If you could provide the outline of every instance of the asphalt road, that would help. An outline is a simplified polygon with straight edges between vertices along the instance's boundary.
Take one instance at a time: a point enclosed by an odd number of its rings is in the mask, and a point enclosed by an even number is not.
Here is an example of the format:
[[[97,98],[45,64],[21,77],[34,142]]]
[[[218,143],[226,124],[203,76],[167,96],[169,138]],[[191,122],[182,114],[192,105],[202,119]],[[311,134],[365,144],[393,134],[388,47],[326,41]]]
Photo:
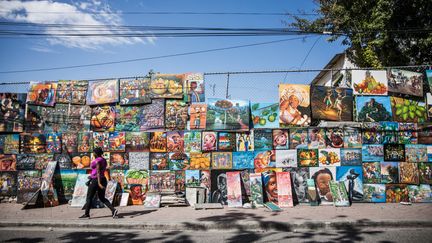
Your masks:
[[[429,242],[432,237],[432,228],[355,228],[320,230],[306,229],[298,230],[291,232],[254,232],[246,230],[226,232],[218,231],[172,231],[168,232],[160,231],[125,231],[113,232],[109,230],[102,230],[94,231],[82,229],[73,230],[67,229],[25,228],[4,228],[0,229],[0,242],[30,242],[34,243],[39,242],[204,242],[208,243],[215,242],[382,242],[414,242],[418,243],[423,242]]]

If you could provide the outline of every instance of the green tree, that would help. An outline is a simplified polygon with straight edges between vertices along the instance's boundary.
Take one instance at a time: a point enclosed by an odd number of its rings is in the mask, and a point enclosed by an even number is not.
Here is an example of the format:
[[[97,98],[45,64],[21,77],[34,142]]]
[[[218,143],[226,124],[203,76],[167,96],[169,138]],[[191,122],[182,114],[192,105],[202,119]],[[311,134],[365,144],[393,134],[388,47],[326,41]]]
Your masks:
[[[331,33],[330,42],[342,39],[342,44],[348,46],[347,50],[348,58],[361,67],[374,67],[379,68],[384,66],[428,64],[432,63],[432,0],[315,0],[318,6],[317,12],[320,16],[312,20],[294,15],[294,21],[288,25],[302,30],[323,33]]]

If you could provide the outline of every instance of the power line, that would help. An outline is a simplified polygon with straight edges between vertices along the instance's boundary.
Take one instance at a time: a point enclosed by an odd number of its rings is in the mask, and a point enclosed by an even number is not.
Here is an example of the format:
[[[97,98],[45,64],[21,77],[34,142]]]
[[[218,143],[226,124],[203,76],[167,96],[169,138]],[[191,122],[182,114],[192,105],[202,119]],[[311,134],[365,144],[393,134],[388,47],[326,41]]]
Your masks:
[[[300,66],[300,68],[301,70],[303,66],[311,52],[317,43],[321,38],[321,36],[319,36],[315,41],[307,53],[302,62]]]
[[[66,66],[50,68],[29,69],[23,70],[18,70],[0,71],[0,74],[17,73],[32,72],[47,71],[67,69],[81,68],[86,67],[99,66],[117,64],[122,63],[126,63],[140,61],[158,59],[173,57],[191,55],[219,51],[234,49],[255,46],[264,45],[277,43],[289,41],[309,38],[311,36],[305,36],[301,37],[298,37],[286,39],[264,42],[250,44],[219,48],[196,51],[181,53],[158,56],[139,58],[134,59],[130,59],[118,61],[107,62],[88,64],[80,65]]]

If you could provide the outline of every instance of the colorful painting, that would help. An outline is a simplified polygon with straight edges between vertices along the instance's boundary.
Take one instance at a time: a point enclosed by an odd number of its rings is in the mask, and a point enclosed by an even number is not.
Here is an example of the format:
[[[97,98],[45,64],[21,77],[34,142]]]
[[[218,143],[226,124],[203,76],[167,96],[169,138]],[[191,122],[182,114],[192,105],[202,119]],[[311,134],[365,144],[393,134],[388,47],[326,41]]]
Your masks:
[[[329,184],[331,193],[333,198],[333,202],[336,207],[344,206],[348,206],[350,205],[348,197],[348,195],[345,184],[342,182],[336,182],[330,181]]]
[[[138,170],[148,170],[149,168],[149,152],[129,152],[129,169]]]
[[[252,206],[255,207],[258,205],[262,205],[263,203],[263,199],[262,180],[261,173],[250,173],[249,176],[250,181],[251,199]]]
[[[340,149],[332,148],[328,148],[330,149],[319,149],[319,165],[320,167],[333,166],[340,166],[341,164],[341,162]]]
[[[150,133],[146,132],[126,132],[126,143],[125,148],[126,152],[149,152],[150,140]]]
[[[362,146],[362,136],[360,129],[352,128],[345,128],[344,131],[344,147],[347,148],[361,148]]]
[[[184,151],[187,153],[196,153],[201,152],[201,139],[202,141],[201,134],[202,136],[201,132],[197,131],[192,131],[188,132],[184,132]]]
[[[309,128],[308,131],[308,137],[309,139],[308,148],[313,149],[317,149],[326,148],[326,132],[325,128],[320,128],[317,127],[313,128]]]
[[[288,167],[292,168],[293,167],[297,167],[298,162],[297,161],[297,151],[296,149],[292,149],[290,150],[276,150],[276,167],[280,168],[284,168]]]
[[[59,82],[58,80],[57,90],[56,103],[75,104],[79,104],[84,105],[86,102],[87,91],[88,85],[88,81],[80,80],[81,81],[73,80],[60,80]]]
[[[200,171],[198,170],[186,170],[186,187],[196,187],[200,185]]]
[[[400,162],[399,165],[399,183],[410,184],[419,184],[419,175],[418,164],[416,163]]]
[[[54,174],[54,179],[55,189],[57,190],[58,198],[59,196],[59,201],[62,202],[67,203],[68,201],[73,199],[73,194],[78,175],[81,174],[85,174],[85,170],[62,170],[58,173]]]
[[[184,133],[181,131],[171,131],[167,132],[167,151],[170,152],[183,152],[184,150]]]
[[[255,130],[254,131],[254,150],[257,151],[270,150],[273,148],[272,131],[273,130],[267,129],[257,129]]]
[[[53,82],[30,82],[29,89],[27,96],[27,104],[37,105],[42,106],[54,106],[56,98],[57,88],[57,83]]]
[[[273,149],[278,150],[280,149],[283,150],[289,149],[289,130],[274,129],[273,131],[272,129],[273,148]]]
[[[371,145],[363,145],[362,150],[362,159],[364,162],[383,161],[384,161],[384,146],[379,144],[373,144]]]
[[[167,150],[167,144],[166,133],[164,132],[153,132],[151,133],[150,146],[150,152],[166,152]]]
[[[278,187],[276,175],[276,172],[272,170],[269,170],[262,173],[262,178],[263,186],[266,197],[266,202],[271,202],[277,204],[278,202]]]
[[[364,184],[363,187],[363,192],[364,196],[363,198],[363,202],[381,203],[385,203],[386,201],[386,185],[382,184]]]
[[[189,158],[188,154],[183,153],[179,152],[171,152],[170,154],[169,152],[168,159],[169,169],[172,170],[182,170],[186,168],[189,164]],[[190,169],[195,169],[194,167]]]
[[[232,153],[230,152],[213,152],[212,155],[212,169],[231,169],[232,167]]]
[[[343,148],[339,151],[341,151],[341,164],[342,166],[346,166],[361,165],[362,161],[362,151],[361,149],[353,148]]]
[[[344,132],[342,128],[327,128],[325,131],[325,140],[327,148],[340,148],[344,147]]]
[[[380,162],[367,162],[362,164],[363,170],[363,179],[364,183],[372,183],[370,184],[377,183],[381,183],[381,169]]]
[[[233,152],[233,169],[254,169],[254,152],[250,151],[248,152]]]
[[[388,81],[388,87],[390,92],[398,93],[423,97],[423,74],[421,73],[398,69],[391,69],[387,71]]]
[[[204,201],[207,203],[210,203],[211,195],[211,174],[210,170],[201,170],[200,179],[200,187],[202,187],[206,189],[206,197]]]
[[[145,199],[144,202],[144,207],[147,208],[159,208],[161,203],[161,196],[160,194],[156,194],[150,193],[148,194],[147,194]]]
[[[232,132],[218,132],[218,144],[217,146],[219,151],[235,151],[236,149],[236,133]]]
[[[20,135],[18,134],[6,134],[8,135],[4,135],[4,142],[3,149],[3,153],[8,154],[19,154],[20,144]]]
[[[115,106],[112,106],[107,105],[103,106],[96,106],[92,108],[92,112],[90,124],[91,124],[91,130],[94,131],[114,131],[115,125],[115,121],[116,111]]]
[[[363,130],[362,133],[363,144],[381,144],[383,143],[382,139],[383,137],[382,132],[373,130]]]
[[[168,158],[168,154],[166,153],[150,153],[150,161],[151,169],[154,170],[165,170],[169,169]]]
[[[252,130],[248,131],[250,132],[246,132],[236,133],[236,151],[242,152],[243,151],[247,152],[248,151],[254,151],[254,131]]]
[[[289,170],[291,174],[292,184],[294,191],[293,195],[293,199],[295,203],[308,203],[309,201],[308,197],[307,196],[307,181],[309,177],[309,168],[289,168]]]
[[[336,181],[343,182],[344,182],[347,192],[349,193],[351,187],[353,197],[353,201],[362,201],[363,199],[363,179],[362,166],[339,166],[337,167],[336,168]]]
[[[184,76],[185,83],[184,84],[184,96],[185,94],[184,100],[187,102],[195,103],[196,102],[204,102],[205,100],[205,89],[204,78],[202,73],[186,73]]]
[[[236,171],[237,172],[228,172],[226,173],[227,181],[227,197],[228,207],[242,207],[242,196],[241,187],[240,176],[240,172]]]
[[[337,88],[322,86],[313,86],[311,94],[311,98],[312,116],[314,119],[336,121],[352,121],[353,97],[353,90],[345,88]]]
[[[251,103],[251,108],[253,127],[256,128],[278,128],[279,126],[279,104],[277,103]]]
[[[324,168],[316,167],[312,167],[308,169],[310,169],[310,173],[311,179],[313,179],[315,183],[317,190],[319,198],[320,197],[322,206],[323,205],[333,205],[333,198],[330,189],[329,182],[331,181],[335,181],[336,175],[336,167],[328,167]]]
[[[79,132],[77,136],[77,151],[80,152],[91,152],[93,149],[93,144],[94,146],[93,140],[93,136],[92,132]]]
[[[126,143],[125,132],[110,132],[109,135],[109,147],[110,151],[117,152],[124,152],[125,150]]]
[[[207,108],[207,104],[203,103],[194,103],[190,105],[190,109],[189,124],[190,130],[195,130],[197,129],[202,130],[206,128],[206,118]]]
[[[117,181],[113,180],[109,180],[106,187],[105,194],[105,198],[111,203],[113,203],[113,201],[117,187]]]
[[[188,167],[189,169],[206,170],[210,169],[211,161],[211,153],[190,153],[190,163]]]
[[[44,117],[42,113],[42,108],[44,107],[32,105],[26,105],[25,118],[24,125],[25,123],[25,131],[30,133],[33,132],[43,132],[45,123],[44,121]]]
[[[319,165],[318,160],[318,149],[297,149],[297,156],[298,166],[301,167],[315,167]]]
[[[39,134],[35,133],[33,134],[29,134],[21,133],[20,136],[21,136],[20,140],[21,144],[21,152],[27,154],[35,154],[46,153],[46,138],[44,134]]]
[[[308,201],[310,202],[310,206],[318,206],[320,201],[319,202],[318,196],[317,187],[316,189],[315,180],[313,179],[307,179],[307,191]]]
[[[130,169],[129,171],[128,169],[125,175],[125,180],[128,185],[146,185],[148,184],[149,176],[149,172],[145,170],[134,170]]]
[[[384,144],[384,161],[404,161],[405,159],[405,145],[403,144]]]
[[[392,184],[399,183],[399,171],[398,167],[399,163],[397,162],[382,162],[380,163],[381,167],[381,183]]]
[[[405,161],[408,162],[418,163],[419,162],[427,162],[428,160],[427,150],[427,146],[422,144],[408,144],[406,145],[405,146],[405,150],[406,156]]]
[[[255,151],[254,154],[254,167],[257,169],[269,168],[273,168],[276,167],[276,155],[275,150],[268,150],[264,151]]]
[[[139,123],[141,131],[145,131],[149,130],[160,129],[165,127],[165,101],[162,99],[153,99],[151,104],[149,104],[143,105],[140,115]]]
[[[80,131],[90,131],[91,122],[92,114],[92,110],[90,106],[82,105],[69,105],[69,113],[66,122],[68,131],[72,132],[73,131],[79,132]],[[60,124],[62,123],[60,122],[56,122]]]
[[[290,149],[300,149],[300,148],[304,149],[308,148],[309,139],[308,138],[308,129],[290,129],[290,139],[289,143]]]
[[[397,134],[398,138],[398,143],[403,144],[414,144],[418,143],[418,133],[415,131],[401,131]]]
[[[93,132],[93,146],[94,148],[98,147],[102,148],[103,151],[109,151],[109,133],[107,132]],[[63,133],[63,138],[64,140],[65,136]],[[65,142],[63,139],[63,143]]]
[[[130,184],[129,187],[129,197],[131,200],[132,205],[143,205],[148,189],[147,185],[137,184]],[[143,187],[145,188],[143,191]]]
[[[165,121],[165,126],[167,129],[174,130],[182,130],[186,129],[187,125],[188,115],[188,106],[185,101],[175,100],[166,100]]]
[[[35,165],[34,169],[39,170],[45,170],[49,162],[53,160],[53,156],[48,154],[38,154],[36,155],[30,155],[35,157]]]
[[[426,184],[421,184],[423,185],[408,185],[408,189],[409,197],[410,202],[415,203],[431,203],[432,201],[432,195],[431,186]]]
[[[25,106],[24,106],[26,99],[26,94],[6,93],[0,93],[0,132],[23,132],[24,125]]]
[[[7,197],[16,196],[17,194],[17,172],[10,171],[8,172],[0,172],[0,186],[1,184],[0,191],[0,196],[4,197],[6,196]]]
[[[432,145],[427,145],[427,152],[428,162],[432,162]]]
[[[110,170],[110,175],[111,179],[117,182],[121,190],[124,190],[125,188],[125,174],[126,170]]]
[[[128,153],[116,152],[110,152],[110,158],[109,162],[110,164],[110,168],[115,169],[129,169],[129,162]]]
[[[185,171],[175,171],[175,192],[182,192],[184,193],[186,189],[185,184]]]
[[[426,105],[424,102],[396,97],[391,97],[391,106],[393,113],[393,120],[400,122],[408,122],[421,123],[426,121],[427,119]]]
[[[354,95],[387,95],[388,91],[388,83],[386,71],[376,70],[352,70],[352,86],[353,84]]]
[[[386,184],[386,202],[388,203],[392,203],[409,202],[409,194],[407,185],[403,184]]]
[[[88,105],[96,105],[113,103],[117,103],[119,100],[119,83],[117,79],[112,79],[114,80],[109,80],[97,81],[89,82],[86,103]]]
[[[18,154],[17,157],[17,162],[16,166],[17,170],[33,170],[35,169],[36,157],[35,155],[23,154]]]
[[[310,85],[284,84],[279,84],[279,107],[280,111],[279,118],[280,127],[287,127],[291,125],[298,126],[309,126],[311,119],[310,96]]]
[[[217,132],[202,132],[202,151],[216,151],[217,149]]]
[[[211,99],[207,99],[208,107],[207,106],[206,125],[206,129],[209,130],[249,130],[250,113],[249,106],[249,101],[237,100],[232,100],[209,98]]]
[[[157,74],[151,81],[150,86],[151,98],[174,98],[183,99],[183,82],[184,74]]]
[[[173,193],[175,190],[175,175],[174,171],[163,170],[161,171],[151,171],[150,176],[150,187],[149,191],[152,192],[169,192]]]
[[[151,103],[150,90],[150,78],[137,78],[135,79],[120,79],[120,105],[131,105],[144,104]]]
[[[384,131],[386,132],[382,132],[382,143],[385,144],[397,144],[398,142],[398,137],[397,132],[389,131]]]
[[[419,180],[420,184],[432,184],[432,163],[420,163],[418,164],[419,174]]]
[[[390,97],[384,96],[386,97],[376,96],[356,96],[356,116],[358,122],[371,122],[388,121],[392,121],[392,111],[391,106]]]
[[[125,131],[136,132],[140,131],[140,121],[141,107],[137,106],[116,106],[115,122],[116,122],[115,126],[115,130],[118,131]]]
[[[39,190],[41,186],[41,171],[35,170],[27,170],[25,171],[19,171],[18,174],[17,181],[18,179],[18,184],[17,203],[21,203],[28,202],[31,198],[35,192]]]
[[[62,146],[61,145],[61,134],[59,133],[47,133],[49,134],[45,134],[46,140],[46,152],[50,154],[59,153],[61,153]]]
[[[290,172],[276,172],[276,177],[278,192],[277,190],[278,200],[278,206],[281,207],[293,207],[293,197],[292,192],[291,177]]]

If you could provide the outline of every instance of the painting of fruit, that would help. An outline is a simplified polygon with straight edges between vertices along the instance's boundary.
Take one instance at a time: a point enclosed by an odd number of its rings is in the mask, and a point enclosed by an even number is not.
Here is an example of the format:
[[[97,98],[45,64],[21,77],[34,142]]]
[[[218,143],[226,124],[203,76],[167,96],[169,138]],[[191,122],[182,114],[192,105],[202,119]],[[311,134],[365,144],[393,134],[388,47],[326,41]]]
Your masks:
[[[396,97],[391,97],[391,105],[393,113],[393,120],[400,122],[409,122],[420,123],[425,122],[427,118],[426,107],[425,103],[423,102]]]
[[[352,83],[355,96],[356,95],[387,95],[388,91],[388,83],[386,71],[376,70],[352,70]]]
[[[184,74],[157,74],[155,78],[151,80],[150,85],[151,98],[176,98],[180,99],[183,98],[183,82]]]
[[[254,128],[278,128],[279,126],[279,104],[277,103],[252,103],[251,105],[252,119]]]

